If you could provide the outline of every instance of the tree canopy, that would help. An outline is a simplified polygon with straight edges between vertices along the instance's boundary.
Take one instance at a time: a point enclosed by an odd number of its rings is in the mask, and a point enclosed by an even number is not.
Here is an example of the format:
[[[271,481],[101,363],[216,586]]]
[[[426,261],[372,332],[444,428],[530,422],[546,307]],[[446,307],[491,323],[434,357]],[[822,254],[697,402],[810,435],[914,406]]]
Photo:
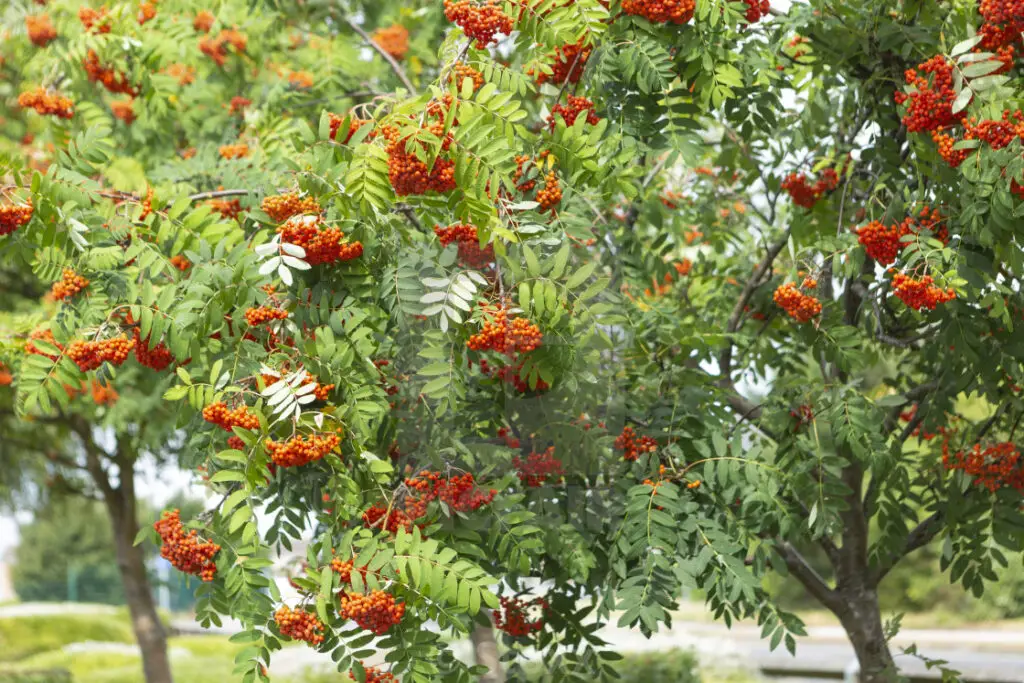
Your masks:
[[[446,0],[442,3],[224,0],[204,9],[183,0],[97,4],[52,0],[39,7],[17,2],[5,10],[2,99],[5,199],[0,211],[3,262],[30,281],[55,282],[48,305],[8,315],[1,357],[13,383],[12,413],[38,421],[69,414],[108,420],[77,389],[122,392],[109,417],[127,428],[155,424],[153,444],[181,436],[180,464],[196,470],[219,497],[217,506],[186,528],[170,511],[153,532],[176,567],[203,578],[198,617],[206,625],[227,614],[245,623],[239,675],[263,681],[269,659],[285,638],[306,640],[359,680],[468,680],[482,672],[457,660],[438,631],[459,634],[492,621],[505,633],[513,676],[528,645],[541,652],[550,681],[611,676],[615,651],[594,632],[609,619],[649,634],[668,622],[684,588],[700,588],[717,618],[756,620],[773,646],[795,647],[803,625],[773,602],[762,581],[770,572],[787,574],[840,618],[858,654],[864,681],[890,680],[895,672],[878,603],[878,585],[904,556],[939,539],[948,577],[978,594],[1021,543],[1024,467],[1014,440],[1021,414],[1020,250],[1013,235],[1021,213],[1024,117],[1016,108],[1016,62],[1024,5],[1016,1],[812,0],[778,8],[763,0]],[[310,534],[300,603],[284,604],[264,574],[273,551]],[[823,575],[800,554],[806,543],[818,545],[830,565]],[[386,652],[386,668],[367,672],[359,661]],[[266,534],[255,524],[257,508],[274,515]],[[980,415],[959,411],[966,396],[984,407]]]

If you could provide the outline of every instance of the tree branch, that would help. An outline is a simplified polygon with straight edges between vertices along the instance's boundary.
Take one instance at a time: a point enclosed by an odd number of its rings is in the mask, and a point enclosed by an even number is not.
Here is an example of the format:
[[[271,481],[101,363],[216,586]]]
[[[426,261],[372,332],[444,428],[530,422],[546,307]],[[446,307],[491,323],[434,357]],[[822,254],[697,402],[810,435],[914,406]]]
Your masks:
[[[911,553],[931,542],[943,528],[944,514],[938,511],[929,516],[908,533],[902,549],[887,563],[876,569],[871,575],[872,585],[877,586],[881,581],[900,561]]]
[[[351,18],[346,18],[347,24],[371,47],[389,64],[394,72],[413,96],[419,93],[409,80],[401,66],[398,62],[379,45],[357,24]]]
[[[787,541],[777,540],[775,547],[785,561],[790,573],[806,588],[808,592],[824,606],[835,613],[842,607],[842,603],[837,592],[828,586],[825,581],[796,549]]]

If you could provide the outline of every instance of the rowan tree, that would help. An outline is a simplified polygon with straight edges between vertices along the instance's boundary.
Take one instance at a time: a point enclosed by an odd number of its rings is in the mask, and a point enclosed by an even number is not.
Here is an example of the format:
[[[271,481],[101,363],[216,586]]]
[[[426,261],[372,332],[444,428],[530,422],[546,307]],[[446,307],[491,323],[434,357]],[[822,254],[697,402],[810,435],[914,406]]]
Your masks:
[[[72,291],[85,276],[93,294],[62,299],[49,352],[10,360],[21,415],[51,415],[67,379],[85,380],[123,363],[157,364],[173,384],[163,394],[187,440],[181,464],[202,470],[220,503],[197,523],[183,528],[171,511],[157,526],[165,557],[204,580],[198,619],[207,625],[228,614],[245,624],[238,671],[243,681],[263,680],[273,652],[289,637],[328,652],[354,679],[470,680],[484,671],[459,662],[430,622],[455,636],[492,622],[504,631],[513,678],[525,647],[537,647],[550,680],[610,676],[615,653],[593,630],[610,619],[650,634],[668,622],[683,588],[700,588],[719,619],[755,619],[772,645],[794,649],[803,625],[775,605],[760,581],[770,572],[787,573],[840,619],[869,683],[897,676],[876,588],[900,558],[940,538],[949,578],[978,593],[1020,541],[1022,466],[1014,440],[1020,414],[1019,253],[1011,232],[1020,208],[1022,114],[1015,112],[1015,57],[1024,11],[1011,2],[797,2],[784,13],[761,1],[447,0],[443,3],[227,2],[200,13],[192,3],[162,0],[152,15],[125,1],[76,16],[69,3],[51,0],[24,39],[9,41],[9,160],[4,253]],[[262,575],[273,551],[310,534],[305,568],[292,579],[304,598],[288,605]],[[958,399],[969,394],[991,407],[980,423],[958,414]],[[818,544],[833,569],[821,576],[799,552]],[[386,653],[387,670],[370,672],[360,662],[374,652]],[[275,515],[266,534],[255,525],[259,507]]]

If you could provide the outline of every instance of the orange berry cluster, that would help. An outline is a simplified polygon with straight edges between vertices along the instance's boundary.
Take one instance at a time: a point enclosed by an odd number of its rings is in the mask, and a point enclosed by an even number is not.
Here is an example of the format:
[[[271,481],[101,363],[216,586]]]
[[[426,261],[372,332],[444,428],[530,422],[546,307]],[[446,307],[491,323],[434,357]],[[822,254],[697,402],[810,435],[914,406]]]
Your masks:
[[[128,99],[126,100],[118,100],[111,102],[111,111],[114,117],[122,121],[127,125],[131,125],[135,121],[134,104],[134,99]]]
[[[774,292],[773,299],[776,304],[785,310],[790,317],[801,323],[806,323],[821,313],[822,305],[816,297],[802,293],[793,283],[785,283],[777,288]]]
[[[407,29],[398,23],[387,27],[382,27],[375,30],[371,37],[374,43],[380,47],[383,51],[398,61],[403,60],[409,49],[409,33]]]
[[[384,671],[376,667],[368,666],[364,665],[365,679],[365,683],[398,683],[399,679],[389,672]],[[354,672],[350,670],[349,677],[353,680],[359,680]]]
[[[536,199],[540,205],[538,209],[542,212],[551,211],[562,201],[562,190],[558,179],[556,173],[552,170],[545,175],[543,187],[537,192]]]
[[[289,192],[284,194],[265,197],[261,203],[261,209],[276,222],[283,222],[295,215],[306,214],[319,214],[322,210],[316,199],[311,196],[300,196],[298,192]]]
[[[400,623],[405,611],[405,603],[397,603],[394,596],[382,590],[375,590],[366,595],[341,593],[339,612],[342,618],[354,620],[362,629],[370,631],[378,635],[383,635],[394,625]]]
[[[203,420],[219,426],[226,431],[230,432],[236,426],[249,430],[258,430],[260,425],[258,416],[249,412],[245,405],[240,405],[233,409],[229,410],[224,402],[216,402],[204,407],[202,412]]]
[[[295,89],[303,90],[312,88],[314,84],[314,77],[309,71],[294,71],[288,74],[288,80],[289,86]]]
[[[362,119],[354,116],[350,116],[349,121],[349,128],[345,137],[340,144],[348,144],[354,134],[363,126],[367,124],[372,123],[372,119]],[[338,131],[345,118],[332,113],[329,115],[330,135],[331,140],[337,140]]]
[[[500,600],[500,609],[494,612],[495,627],[513,637],[525,637],[542,630],[544,623],[544,612],[548,607],[547,601],[540,597],[530,601],[502,596]],[[530,610],[540,613],[531,617]]]
[[[122,94],[134,97],[139,94],[139,90],[131,85],[126,75],[111,67],[106,67],[101,64],[95,51],[90,50],[83,60],[83,66],[90,82],[97,82],[110,92],[114,94]]]
[[[927,275],[917,279],[903,273],[895,273],[892,278],[894,294],[908,306],[915,310],[923,308],[934,310],[938,304],[947,302],[956,298],[953,288],[942,289],[935,286],[933,278]]]
[[[57,37],[57,33],[50,20],[48,14],[43,13],[38,15],[26,15],[25,22],[28,36],[31,42],[38,47],[44,47]]]
[[[1002,120],[984,119],[980,121],[973,117],[961,119],[960,123],[964,127],[963,140],[977,139],[996,151],[1007,146],[1015,139],[1024,139],[1024,112],[1003,110]],[[975,149],[954,149],[957,140],[944,130],[936,130],[931,134],[939,153],[949,166],[956,168],[973,153]]]
[[[547,118],[550,130],[554,131],[556,125],[555,116],[561,116],[567,126],[571,127],[575,122],[580,114],[586,112],[586,120],[588,124],[595,125],[601,120],[594,111],[595,105],[592,101],[585,97],[579,97],[569,94],[566,105],[558,104],[553,106],[550,113]]]
[[[249,154],[249,148],[247,144],[241,143],[230,144],[219,147],[219,153],[221,157],[228,160],[246,158]]]
[[[0,364],[0,386],[8,386],[12,384],[13,380],[13,376],[9,370],[4,364]]]
[[[337,557],[333,557],[331,562],[331,566],[333,571],[338,574],[343,583],[351,583],[351,573],[354,568],[354,560],[350,559],[344,561]],[[365,580],[367,570],[366,565],[357,570]]]
[[[200,542],[196,530],[191,530],[186,533],[181,523],[179,509],[163,512],[161,519],[154,524],[154,528],[162,539],[161,556],[182,572],[198,576],[204,581],[212,581],[216,572],[216,566],[212,558],[220,551],[220,546],[211,542]]]
[[[624,451],[623,459],[629,461],[634,461],[638,459],[641,454],[656,452],[658,447],[657,441],[653,438],[648,436],[639,436],[631,426],[624,426],[623,430],[615,440],[614,445],[615,449]]]
[[[406,500],[406,507],[410,518],[416,519],[425,515],[427,503],[438,499],[453,511],[464,512],[478,509],[490,503],[496,494],[496,490],[490,489],[487,493],[478,488],[472,474],[468,473],[447,478],[443,477],[441,473],[423,470],[416,477],[406,478],[405,483],[410,490],[417,492],[417,496],[409,495]]]
[[[111,23],[106,6],[96,9],[83,5],[79,10],[78,15],[81,23],[87,32],[92,32],[98,34],[105,34],[111,32]]]
[[[919,234],[923,229],[932,232],[933,236],[944,243],[948,243],[948,231],[941,223],[945,220],[938,211],[925,206],[917,216],[909,216],[899,223],[886,227],[879,221],[873,221],[856,230],[858,241],[865,249],[867,255],[885,267],[893,263],[909,243],[902,240],[906,235]]]
[[[348,261],[360,257],[364,251],[360,241],[344,242],[344,233],[334,227],[325,227],[321,218],[314,215],[298,215],[291,218],[277,229],[283,241],[300,246],[306,251],[304,260],[311,265]]]
[[[818,180],[812,184],[808,182],[806,175],[802,173],[790,173],[781,184],[781,189],[788,192],[794,204],[810,210],[824,194],[833,190],[838,186],[838,173],[833,169],[825,169]]]
[[[0,204],[0,238],[12,233],[29,222],[33,214],[34,208],[31,199],[27,199],[24,204]]]
[[[434,226],[434,232],[444,247],[456,241],[459,261],[464,265],[476,269],[484,268],[495,260],[494,250],[492,245],[481,248],[479,243],[477,226],[459,223],[443,228],[439,226]]]
[[[18,105],[23,108],[31,108],[41,115],[52,115],[59,118],[70,119],[74,116],[74,108],[71,100],[60,95],[50,93],[41,86],[32,91],[21,93],[18,98]]]
[[[475,40],[477,49],[484,49],[494,41],[497,34],[511,34],[514,24],[513,19],[504,13],[501,2],[497,0],[444,0],[444,8],[446,18],[460,27],[468,38]]]
[[[86,372],[97,369],[106,361],[117,367],[124,363],[135,344],[134,340],[128,340],[125,336],[99,341],[75,341],[70,344],[67,350],[68,357],[78,366],[81,371]]]
[[[117,402],[119,395],[111,384],[104,385],[95,380],[90,383],[90,391],[93,402],[97,405],[112,405]]]
[[[37,340],[47,342],[63,352],[63,346],[56,342],[51,330],[47,329],[37,329],[30,332],[29,339],[25,346],[25,352],[29,354],[41,355],[48,358],[53,361],[57,360],[60,356],[44,353],[40,348],[33,344],[32,340]]]
[[[230,220],[236,220],[242,211],[241,203],[239,199],[211,199],[207,204],[224,218]]]
[[[910,94],[898,90],[895,95],[896,104],[902,105],[909,102],[902,120],[909,132],[934,131],[957,122],[951,108],[956,96],[953,86],[953,65],[942,55],[937,55],[918,65],[917,69],[908,69],[904,74],[905,83],[911,88]],[[929,83],[929,73],[932,79]]]
[[[461,88],[462,84],[467,77],[472,80],[474,92],[484,86],[485,81],[482,73],[474,68],[461,62],[455,62],[451,79],[455,83],[457,87]]]
[[[528,487],[542,487],[550,479],[555,483],[561,481],[564,474],[563,462],[555,456],[555,447],[551,446],[542,453],[533,452],[524,460],[516,455],[513,460],[513,465],[521,482]]]
[[[430,191],[444,194],[455,189],[454,160],[442,157],[435,158],[432,168],[406,148],[407,140],[402,138],[397,128],[386,126],[381,131],[388,143],[386,149],[389,159],[389,177],[396,195],[401,196],[425,194]],[[438,111],[441,116],[425,129],[441,138],[443,131],[443,113]],[[450,131],[442,140],[442,151],[448,151],[453,141]]]
[[[216,17],[210,11],[202,10],[195,15],[193,22],[193,27],[195,31],[202,33],[208,33],[216,21]]]
[[[294,467],[304,465],[320,459],[337,447],[341,443],[339,438],[335,433],[322,436],[314,434],[307,439],[300,435],[282,443],[269,439],[265,442],[265,447],[275,465],[282,467]]]
[[[1012,442],[1003,442],[984,448],[978,443],[969,451],[949,454],[948,443],[943,444],[943,464],[947,470],[961,470],[973,478],[973,484],[993,492],[1006,487],[1024,492],[1024,462],[1017,447]]]
[[[228,54],[228,46],[232,47],[239,54],[244,53],[247,46],[247,37],[239,31],[231,29],[223,29],[216,36],[202,38],[199,42],[199,49],[221,67],[225,65]]]
[[[174,357],[164,342],[160,342],[151,349],[149,346],[149,338],[142,340],[139,329],[135,327],[134,334],[134,348],[136,359],[142,366],[158,371],[163,371],[174,362]]]
[[[152,2],[144,2],[140,3],[137,18],[138,23],[140,26],[155,18],[157,11],[155,0]]]
[[[288,318],[288,312],[284,310],[265,306],[250,308],[245,311],[245,318],[247,322],[252,328],[275,320],[283,320]]]
[[[539,347],[543,338],[538,327],[525,318],[515,317],[509,323],[507,308],[501,307],[494,311],[492,320],[484,323],[482,330],[478,334],[472,335],[467,342],[467,346],[470,350],[479,351],[491,350],[508,355],[529,352]]]
[[[1024,0],[980,0],[978,10],[985,23],[979,28],[979,34],[983,36],[982,47],[990,49],[1011,44],[1019,40],[1024,29]]]
[[[89,284],[89,280],[80,275],[76,274],[75,271],[69,268],[64,268],[62,274],[62,279],[52,286],[51,294],[55,300],[63,300],[75,296],[86,288]]]
[[[315,614],[299,609],[293,610],[286,605],[279,608],[274,615],[275,622],[282,635],[291,639],[304,641],[313,646],[319,645],[324,639],[324,625]]]
[[[537,84],[542,84],[549,81],[555,84],[563,84],[567,81],[574,84],[579,81],[592,51],[592,46],[584,45],[585,37],[576,42],[557,48],[552,56],[553,63],[551,65],[552,71],[550,75],[542,72],[536,75]],[[532,71],[527,73],[533,75]]]
[[[654,23],[668,23],[683,24],[689,21],[693,17],[696,5],[696,0],[622,0],[622,10],[627,14],[641,16]]]

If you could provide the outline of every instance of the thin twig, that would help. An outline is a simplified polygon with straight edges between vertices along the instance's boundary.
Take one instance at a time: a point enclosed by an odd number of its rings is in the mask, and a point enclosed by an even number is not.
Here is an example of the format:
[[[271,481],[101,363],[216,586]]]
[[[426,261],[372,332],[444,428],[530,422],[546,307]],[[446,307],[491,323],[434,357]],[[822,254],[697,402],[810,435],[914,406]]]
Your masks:
[[[419,93],[409,80],[400,64],[378,44],[358,25],[351,19],[347,17],[346,21],[351,28],[370,46],[388,62],[392,69],[413,96]]]

